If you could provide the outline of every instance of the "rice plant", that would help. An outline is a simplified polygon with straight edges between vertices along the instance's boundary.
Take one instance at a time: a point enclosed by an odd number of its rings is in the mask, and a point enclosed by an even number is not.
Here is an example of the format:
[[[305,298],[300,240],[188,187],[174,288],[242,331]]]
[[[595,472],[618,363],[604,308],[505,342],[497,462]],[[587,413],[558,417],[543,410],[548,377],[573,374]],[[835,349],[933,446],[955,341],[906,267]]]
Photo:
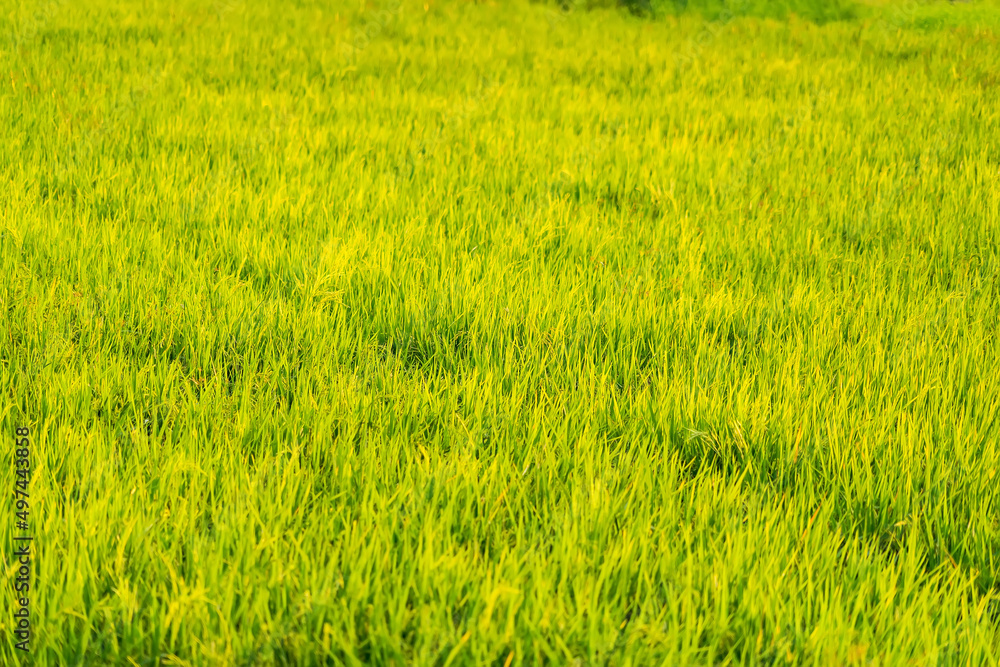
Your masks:
[[[0,47],[0,427],[4,445],[4,606],[0,662],[45,665],[987,665],[1000,661],[1000,281],[1000,6],[992,2],[865,5],[828,21],[798,12],[630,12],[617,8],[451,0],[158,2],[4,3]],[[17,536],[31,535],[30,642],[18,648]],[[17,507],[19,428],[30,431],[29,511]]]

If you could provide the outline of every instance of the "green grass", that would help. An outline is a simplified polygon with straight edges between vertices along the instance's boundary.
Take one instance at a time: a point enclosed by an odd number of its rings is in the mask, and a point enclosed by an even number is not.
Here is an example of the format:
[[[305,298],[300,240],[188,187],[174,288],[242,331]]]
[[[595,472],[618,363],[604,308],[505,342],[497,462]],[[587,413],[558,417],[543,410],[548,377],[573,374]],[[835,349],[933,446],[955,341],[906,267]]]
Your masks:
[[[14,427],[32,429],[31,527],[36,549],[30,657],[13,648],[13,493],[0,519],[6,577],[0,662],[46,665],[261,664],[986,665],[1000,660],[1000,69],[998,4],[866,7],[861,19],[825,22],[728,17],[710,24],[692,13],[644,20],[616,10],[562,11],[540,5],[433,0],[333,7],[318,3],[70,3],[5,3],[0,28],[0,415],[4,458],[0,487],[14,488]]]

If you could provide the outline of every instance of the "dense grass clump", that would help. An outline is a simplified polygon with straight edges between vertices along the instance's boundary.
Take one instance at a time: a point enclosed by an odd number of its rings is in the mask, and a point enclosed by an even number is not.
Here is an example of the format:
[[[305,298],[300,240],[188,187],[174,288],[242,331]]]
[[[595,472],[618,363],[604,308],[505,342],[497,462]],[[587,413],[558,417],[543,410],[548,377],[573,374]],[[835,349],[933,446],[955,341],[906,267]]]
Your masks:
[[[0,111],[0,420],[5,458],[0,487],[14,489],[15,427],[32,429],[31,533],[35,540],[30,661],[37,665],[496,664],[982,665],[1000,659],[1000,279],[1000,36],[995,5],[870,8],[856,21],[666,15],[641,20],[615,8],[565,12],[545,5],[428,0],[344,5],[237,1],[198,2],[14,4],[2,12]],[[14,609],[14,498],[4,495],[5,609]],[[4,613],[0,663],[21,660]]]

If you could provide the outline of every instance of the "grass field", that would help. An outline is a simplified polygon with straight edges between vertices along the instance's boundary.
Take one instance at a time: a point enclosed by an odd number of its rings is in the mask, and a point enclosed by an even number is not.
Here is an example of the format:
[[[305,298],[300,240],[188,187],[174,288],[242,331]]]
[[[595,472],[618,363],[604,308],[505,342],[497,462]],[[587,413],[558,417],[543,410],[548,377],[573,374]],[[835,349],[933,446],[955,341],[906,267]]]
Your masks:
[[[863,5],[849,19],[808,21],[801,13],[660,11],[640,17],[614,9],[430,0],[332,6],[317,2],[4,2],[0,38],[0,421],[4,598],[0,662],[45,665],[419,664],[424,665],[988,665],[1000,660],[1000,12],[996,2]],[[32,536],[29,652],[15,648],[16,535]],[[16,526],[16,427],[30,429],[28,530]]]

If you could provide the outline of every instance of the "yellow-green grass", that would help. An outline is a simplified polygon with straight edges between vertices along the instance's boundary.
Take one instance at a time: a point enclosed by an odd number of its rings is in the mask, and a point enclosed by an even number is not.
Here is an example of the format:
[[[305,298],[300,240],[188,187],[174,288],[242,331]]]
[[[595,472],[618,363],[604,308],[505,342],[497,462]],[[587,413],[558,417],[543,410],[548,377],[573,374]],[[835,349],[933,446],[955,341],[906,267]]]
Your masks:
[[[363,5],[231,3],[5,3],[0,63],[0,393],[5,591],[0,661],[40,664],[501,664],[984,665],[1000,658],[1000,423],[1000,72],[997,4],[866,7],[860,19],[818,25],[798,19],[635,17],[614,10],[562,11],[538,4],[425,1]],[[30,654],[13,648],[14,429],[31,428],[30,530],[35,546]]]

